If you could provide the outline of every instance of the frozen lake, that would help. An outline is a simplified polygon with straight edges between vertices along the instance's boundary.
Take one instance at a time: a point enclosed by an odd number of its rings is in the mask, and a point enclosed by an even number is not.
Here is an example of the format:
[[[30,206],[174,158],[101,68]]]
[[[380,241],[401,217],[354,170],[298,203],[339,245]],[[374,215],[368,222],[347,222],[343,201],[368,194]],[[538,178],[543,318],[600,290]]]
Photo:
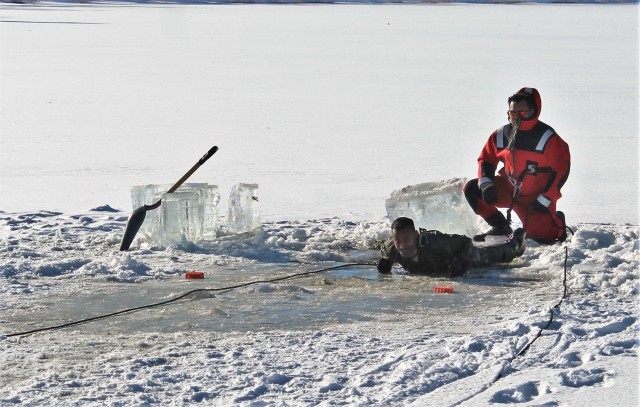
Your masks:
[[[475,177],[477,156],[490,133],[505,122],[506,98],[522,86],[538,87],[543,98],[542,120],[553,126],[572,148],[572,172],[559,205],[570,221],[638,223],[638,20],[635,5],[320,5],[286,6],[134,5],[5,4],[1,6],[0,211],[13,212],[45,209],[79,213],[106,203],[123,210],[130,210],[129,186],[173,183],[214,144],[221,151],[190,179],[220,185],[223,199],[235,182],[259,183],[262,213],[266,219],[304,219],[331,216],[377,219],[385,215],[383,202],[392,190],[411,184],[455,177]]]
[[[476,406],[493,404],[578,405],[638,404],[638,98],[638,6],[634,5],[226,5],[42,4],[0,4],[0,405],[135,405],[164,404],[335,406],[432,405]],[[543,99],[542,120],[553,126],[572,148],[572,171],[559,206],[576,232],[564,245],[541,246],[532,241],[517,262],[474,272],[467,278],[444,280],[395,274],[379,277],[372,266],[361,266],[224,292],[200,291],[180,302],[60,330],[21,335],[27,330],[168,300],[195,288],[214,288],[377,258],[376,245],[390,234],[383,201],[397,187],[476,174],[476,156],[492,131],[505,122],[506,98],[522,86],[538,87]],[[219,185],[223,196],[238,182],[258,183],[264,225],[258,232],[219,238],[202,244],[162,249],[137,242],[128,253],[117,251],[130,209],[129,186],[140,184],[168,184],[177,180],[214,144],[221,150],[189,180]],[[185,280],[186,271],[204,271],[205,280]],[[453,285],[454,294],[434,294],[435,285]],[[107,204],[122,211],[89,210]],[[557,309],[564,287],[568,294]]]

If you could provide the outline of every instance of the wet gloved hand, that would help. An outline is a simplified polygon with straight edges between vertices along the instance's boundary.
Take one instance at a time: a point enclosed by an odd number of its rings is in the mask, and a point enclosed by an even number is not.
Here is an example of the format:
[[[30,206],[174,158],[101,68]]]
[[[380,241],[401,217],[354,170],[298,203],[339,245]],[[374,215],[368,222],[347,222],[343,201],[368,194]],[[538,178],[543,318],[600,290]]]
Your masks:
[[[481,183],[480,187],[482,194],[483,199],[486,203],[491,205],[496,203],[498,199],[497,195],[497,191],[493,183],[494,182],[486,182],[482,184]]]
[[[390,274],[392,269],[393,263],[390,259],[382,258],[380,258],[377,263],[377,269],[379,273],[386,274]]]
[[[469,270],[470,261],[466,259],[460,257],[456,257],[452,263],[449,270],[451,277],[463,276]]]

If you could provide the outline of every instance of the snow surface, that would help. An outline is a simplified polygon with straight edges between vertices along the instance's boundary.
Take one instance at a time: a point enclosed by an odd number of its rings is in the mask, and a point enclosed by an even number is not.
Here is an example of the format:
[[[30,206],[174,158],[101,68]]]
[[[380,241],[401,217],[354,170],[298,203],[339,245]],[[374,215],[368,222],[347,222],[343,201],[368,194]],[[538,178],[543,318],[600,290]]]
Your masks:
[[[75,4],[1,5],[0,272],[0,405],[106,405],[189,404],[261,406],[270,405],[638,405],[638,252],[638,5],[614,6],[561,5],[305,6],[79,5]],[[196,288],[218,288],[376,259],[378,242],[389,236],[384,201],[393,190],[412,184],[474,175],[476,157],[489,132],[504,120],[505,98],[522,85],[538,86],[544,101],[542,119],[555,127],[571,146],[574,165],[560,205],[575,233],[565,245],[542,246],[531,242],[523,257],[510,264],[472,271],[466,278],[444,280],[404,275],[378,276],[373,267],[363,265],[223,291],[198,291],[174,303],[62,329],[26,335],[13,334],[168,300]],[[220,184],[222,192],[239,182],[260,183],[262,230],[200,244],[159,249],[139,237],[127,254],[117,251],[130,209],[128,186],[176,181],[214,143],[221,150],[189,180]],[[205,271],[205,280],[185,280],[186,271]],[[437,285],[453,285],[454,294],[434,294]],[[567,297],[562,299],[566,247]],[[516,356],[541,333],[525,354]]]

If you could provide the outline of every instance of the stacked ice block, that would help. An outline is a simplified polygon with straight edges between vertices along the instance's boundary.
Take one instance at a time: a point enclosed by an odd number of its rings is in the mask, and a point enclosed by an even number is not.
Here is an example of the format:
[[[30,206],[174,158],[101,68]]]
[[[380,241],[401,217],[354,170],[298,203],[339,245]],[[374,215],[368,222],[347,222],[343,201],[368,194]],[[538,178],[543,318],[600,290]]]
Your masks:
[[[142,185],[132,186],[130,190],[131,194],[132,206],[134,210],[145,205],[150,205],[162,198],[162,194],[166,192],[171,187],[170,185],[156,184],[148,184],[146,185]],[[157,232],[159,225],[160,216],[159,215],[159,209],[147,211],[144,222],[140,228],[138,234],[142,234],[149,237]]]
[[[161,205],[157,210],[147,210],[145,220],[138,233],[145,236],[154,244],[166,247],[177,244],[192,243],[214,239],[219,235],[220,227],[218,220],[220,196],[217,185],[210,185],[206,183],[185,183],[173,193],[166,193],[171,185],[163,185],[151,184],[131,187],[132,206],[135,209],[144,205],[150,205],[161,199]],[[260,213],[257,195],[258,191],[258,185],[241,183],[233,186],[230,196],[226,221],[226,233],[231,234],[241,233],[253,230],[261,226]]]
[[[218,211],[220,196],[217,186],[204,183],[186,183],[181,186],[173,193],[166,193],[170,186],[154,184],[135,186],[131,188],[132,205],[134,209],[146,205],[162,200],[159,209],[147,211],[145,220],[138,233],[146,235],[154,244],[165,246],[187,242],[195,242],[216,238],[218,230]]]
[[[202,239],[203,222],[204,218],[203,213],[203,204],[200,194],[194,190],[188,191],[181,191],[179,190],[173,193],[166,193],[162,195],[162,202],[160,208],[160,244],[165,247],[177,244],[183,244],[189,242],[196,242]]]

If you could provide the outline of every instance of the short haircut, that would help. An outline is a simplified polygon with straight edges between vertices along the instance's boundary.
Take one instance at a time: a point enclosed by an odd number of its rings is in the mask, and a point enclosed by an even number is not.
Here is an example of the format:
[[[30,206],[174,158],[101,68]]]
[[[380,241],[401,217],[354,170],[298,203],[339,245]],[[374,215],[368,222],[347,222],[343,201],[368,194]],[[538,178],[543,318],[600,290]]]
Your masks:
[[[395,220],[394,221],[391,226],[392,230],[404,230],[406,229],[415,230],[415,225],[413,220],[409,218],[405,217],[400,217]]]
[[[533,95],[525,93],[520,92],[514,94],[508,98],[508,103],[514,102],[517,103],[521,101],[525,101],[530,109],[534,110],[538,110],[534,100]]]

